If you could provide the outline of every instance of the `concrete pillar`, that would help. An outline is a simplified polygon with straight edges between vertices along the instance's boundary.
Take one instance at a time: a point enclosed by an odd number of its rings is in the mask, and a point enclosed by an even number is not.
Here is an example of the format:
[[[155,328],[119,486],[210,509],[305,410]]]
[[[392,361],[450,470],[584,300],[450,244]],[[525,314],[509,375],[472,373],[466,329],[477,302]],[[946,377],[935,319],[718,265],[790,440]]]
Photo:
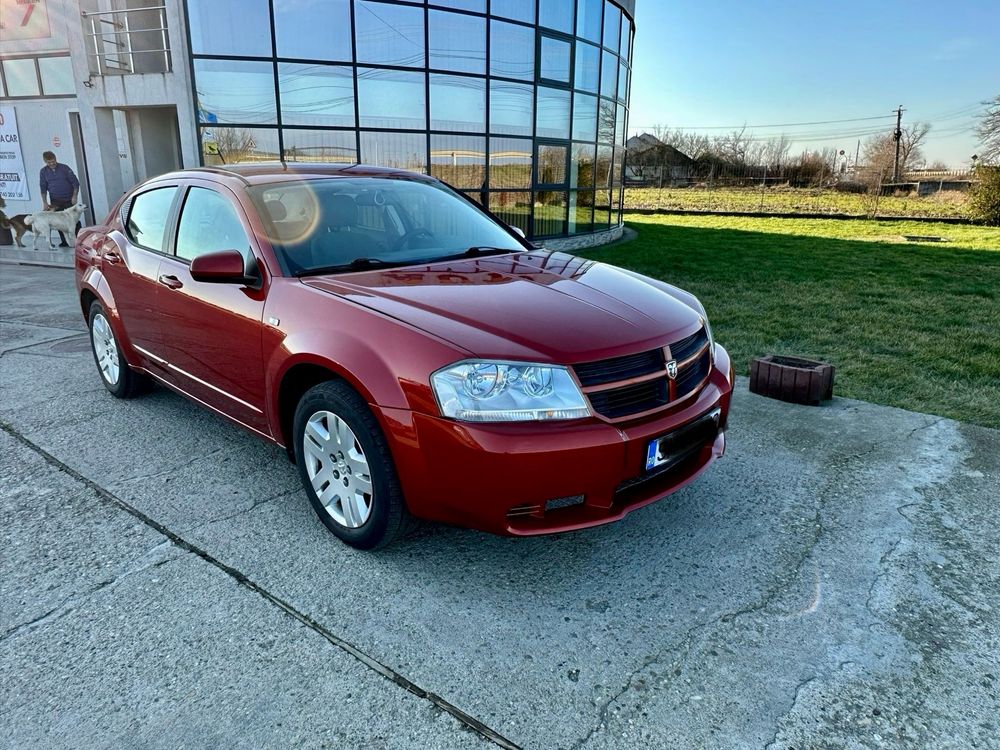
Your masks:
[[[124,191],[113,112],[110,108],[81,108],[80,115],[87,155],[91,186],[94,216],[101,222]]]

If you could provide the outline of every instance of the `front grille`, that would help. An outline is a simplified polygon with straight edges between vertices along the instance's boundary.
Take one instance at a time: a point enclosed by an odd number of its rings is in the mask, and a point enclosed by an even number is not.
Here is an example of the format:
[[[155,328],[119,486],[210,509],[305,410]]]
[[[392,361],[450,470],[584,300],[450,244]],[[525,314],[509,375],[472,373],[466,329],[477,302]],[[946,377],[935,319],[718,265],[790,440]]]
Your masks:
[[[670,402],[666,377],[659,379],[602,391],[589,393],[591,404],[595,411],[610,419],[614,419],[655,409],[666,405]]]
[[[699,351],[707,342],[707,333],[705,328],[701,328],[695,333],[670,345],[670,349],[671,357],[676,361],[681,362],[689,358]]]
[[[710,351],[706,350],[699,358],[685,367],[680,368],[675,383],[675,398],[681,398],[692,392],[709,374],[711,365]]]
[[[587,395],[594,411],[609,419],[615,420],[667,407],[672,401],[690,395],[703,383],[711,369],[711,353],[707,347],[708,337],[705,328],[669,345],[671,358],[681,363],[701,353],[696,359],[679,367],[676,379],[672,386],[666,374],[666,361],[663,347],[631,355],[575,365],[574,370],[583,387],[588,389]],[[645,376],[650,378],[638,383],[628,383],[624,381]]]
[[[636,354],[595,362],[576,365],[574,369],[582,385],[587,387],[625,380],[663,370],[665,364],[664,353],[662,349],[656,349]]]

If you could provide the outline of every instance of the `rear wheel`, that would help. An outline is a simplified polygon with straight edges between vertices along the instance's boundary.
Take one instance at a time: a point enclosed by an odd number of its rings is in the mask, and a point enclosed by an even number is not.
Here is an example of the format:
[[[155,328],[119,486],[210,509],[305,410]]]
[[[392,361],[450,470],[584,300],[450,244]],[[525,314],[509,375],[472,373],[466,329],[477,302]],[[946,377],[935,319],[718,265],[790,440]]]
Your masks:
[[[93,356],[103,383],[109,392],[117,398],[133,398],[147,389],[149,381],[146,377],[132,371],[122,353],[106,312],[100,302],[94,300],[89,311],[89,325]]]
[[[301,399],[296,410],[293,426],[295,455],[301,479],[315,511],[326,527],[348,545],[367,550],[383,548],[401,536],[409,525],[409,516],[386,440],[377,421],[365,401],[343,381],[328,381],[313,387]]]

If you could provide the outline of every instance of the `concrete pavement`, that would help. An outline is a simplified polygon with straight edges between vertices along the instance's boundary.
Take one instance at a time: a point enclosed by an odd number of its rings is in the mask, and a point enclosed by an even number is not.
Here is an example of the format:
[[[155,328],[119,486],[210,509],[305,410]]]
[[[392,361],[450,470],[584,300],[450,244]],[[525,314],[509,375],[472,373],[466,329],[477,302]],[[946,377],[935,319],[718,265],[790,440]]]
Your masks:
[[[1000,432],[840,398],[822,408],[796,407],[751,396],[742,383],[735,401],[728,454],[693,486],[612,526],[556,537],[518,540],[432,525],[379,555],[356,552],[338,543],[315,518],[283,453],[164,389],[130,402],[115,401],[100,386],[68,270],[0,265],[0,740],[4,747],[108,747],[609,748],[998,747],[1000,703],[1000,554],[996,536],[1000,514]]]

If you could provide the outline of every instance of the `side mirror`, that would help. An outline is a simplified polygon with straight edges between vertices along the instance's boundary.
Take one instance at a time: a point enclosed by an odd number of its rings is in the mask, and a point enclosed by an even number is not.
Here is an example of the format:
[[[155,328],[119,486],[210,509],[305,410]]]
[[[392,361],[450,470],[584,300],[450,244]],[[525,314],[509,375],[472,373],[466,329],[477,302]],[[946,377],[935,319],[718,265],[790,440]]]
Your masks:
[[[520,227],[509,225],[510,229],[522,239],[526,239],[526,235],[524,231]]]
[[[247,274],[243,255],[238,250],[223,250],[198,256],[191,261],[190,272],[193,280],[210,283],[233,283],[251,285],[255,284],[257,279]]]

